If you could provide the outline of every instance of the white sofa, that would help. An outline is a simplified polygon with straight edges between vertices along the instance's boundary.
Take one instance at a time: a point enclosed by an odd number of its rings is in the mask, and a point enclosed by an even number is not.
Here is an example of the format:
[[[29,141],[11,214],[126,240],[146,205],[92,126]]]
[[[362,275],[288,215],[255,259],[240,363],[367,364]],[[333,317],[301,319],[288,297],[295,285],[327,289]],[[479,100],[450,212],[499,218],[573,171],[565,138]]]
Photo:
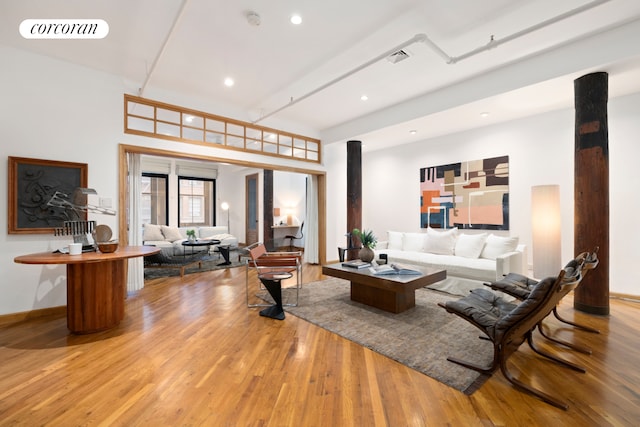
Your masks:
[[[143,244],[155,246],[161,248],[163,253],[169,256],[182,255],[185,248],[182,244],[187,238],[187,230],[194,230],[197,239],[215,239],[220,240],[220,245],[226,245],[237,248],[238,240],[235,236],[228,234],[227,226],[180,227],[174,227],[163,225],[143,224]],[[205,251],[210,248],[204,246],[202,247],[189,247],[189,254],[192,248],[194,253],[200,251]]]
[[[416,233],[388,231],[388,240],[379,242],[375,250],[377,260],[384,253],[390,263],[394,262],[435,267],[447,271],[447,279],[429,287],[459,295],[465,295],[472,289],[482,287],[484,282],[490,282],[500,279],[506,274],[512,272],[527,274],[527,259],[526,246],[518,243],[518,237],[505,237],[490,233],[462,233],[457,228],[446,230],[437,230],[428,228],[426,232]]]

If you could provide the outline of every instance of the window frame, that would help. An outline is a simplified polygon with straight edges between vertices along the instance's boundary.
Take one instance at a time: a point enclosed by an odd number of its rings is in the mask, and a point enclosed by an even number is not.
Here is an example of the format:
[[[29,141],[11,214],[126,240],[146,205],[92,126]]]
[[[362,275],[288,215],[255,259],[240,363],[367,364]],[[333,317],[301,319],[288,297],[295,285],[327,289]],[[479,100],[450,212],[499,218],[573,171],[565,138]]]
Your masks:
[[[193,177],[191,176],[177,175],[177,198],[178,202],[177,207],[177,222],[179,227],[198,227],[215,226],[217,222],[217,214],[216,216],[217,208],[216,204],[217,190],[216,179],[210,178]],[[181,192],[181,180],[195,181],[210,182],[212,187],[211,192],[211,200],[210,204],[211,216],[211,224],[207,224],[206,213],[205,216],[205,220],[203,224],[196,224],[192,222],[186,225],[183,225],[182,216],[182,210],[183,196]],[[205,196],[205,202],[206,200],[206,194]],[[206,205],[205,210],[206,212]]]
[[[163,178],[165,183],[165,190],[164,205],[165,217],[164,224],[157,224],[160,225],[169,225],[169,219],[170,215],[169,208],[169,174],[146,172],[142,172],[141,176],[151,178]],[[142,204],[141,207],[142,210]],[[150,219],[153,220],[153,218]]]

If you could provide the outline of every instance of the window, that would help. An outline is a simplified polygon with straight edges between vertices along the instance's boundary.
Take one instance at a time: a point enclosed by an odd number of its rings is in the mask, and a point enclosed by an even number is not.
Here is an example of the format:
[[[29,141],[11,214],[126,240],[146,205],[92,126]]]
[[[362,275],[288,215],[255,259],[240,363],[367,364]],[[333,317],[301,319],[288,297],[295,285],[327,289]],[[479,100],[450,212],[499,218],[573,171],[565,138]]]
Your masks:
[[[215,180],[211,179],[194,178],[186,177],[178,177],[179,217],[179,227],[192,226],[211,226],[215,225],[215,211],[214,207],[215,195]]]
[[[141,205],[141,215],[142,223],[156,224],[163,225],[168,225],[168,175],[148,173],[143,173],[141,183],[142,190]]]

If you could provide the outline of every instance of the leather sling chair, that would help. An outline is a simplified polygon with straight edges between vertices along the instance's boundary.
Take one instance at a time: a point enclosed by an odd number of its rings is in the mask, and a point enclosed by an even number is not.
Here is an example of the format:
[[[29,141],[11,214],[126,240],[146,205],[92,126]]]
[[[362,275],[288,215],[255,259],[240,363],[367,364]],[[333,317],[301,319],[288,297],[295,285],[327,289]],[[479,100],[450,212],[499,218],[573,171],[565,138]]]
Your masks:
[[[247,307],[267,307],[272,305],[268,303],[250,303],[250,286],[253,281],[250,277],[250,270],[255,270],[258,274],[280,272],[291,273],[295,273],[296,279],[295,291],[296,291],[295,303],[285,303],[284,306],[298,306],[299,289],[302,287],[302,252],[298,251],[286,252],[268,252],[266,247],[261,241],[244,248],[248,251],[249,259],[246,265],[246,277]],[[255,282],[261,282],[256,279]]]
[[[503,278],[497,281],[484,284],[495,290],[500,291],[522,301],[527,296],[538,281],[517,273],[509,273]],[[580,254],[573,260],[569,263],[576,263],[583,262],[583,278],[587,272],[596,268],[599,262],[597,255],[599,247],[595,247],[592,252],[584,252]],[[593,352],[589,348],[549,336],[540,323],[538,329],[542,336],[551,341],[564,346],[589,355]],[[560,316],[555,306],[552,312],[557,319],[562,322],[573,326],[579,329],[594,333],[601,333],[596,329],[570,321]]]
[[[566,403],[515,378],[508,370],[507,361],[525,340],[535,352],[562,365],[581,372],[586,372],[583,368],[536,348],[532,340],[532,334],[537,324],[549,314],[560,300],[580,283],[582,266],[563,268],[557,277],[548,277],[537,283],[526,298],[518,304],[512,304],[497,296],[487,289],[477,289],[463,298],[438,304],[449,312],[462,318],[480,329],[493,344],[493,360],[490,366],[484,367],[449,356],[447,360],[473,370],[490,375],[499,367],[505,378],[518,389],[530,393],[545,402],[562,409],[569,408]]]

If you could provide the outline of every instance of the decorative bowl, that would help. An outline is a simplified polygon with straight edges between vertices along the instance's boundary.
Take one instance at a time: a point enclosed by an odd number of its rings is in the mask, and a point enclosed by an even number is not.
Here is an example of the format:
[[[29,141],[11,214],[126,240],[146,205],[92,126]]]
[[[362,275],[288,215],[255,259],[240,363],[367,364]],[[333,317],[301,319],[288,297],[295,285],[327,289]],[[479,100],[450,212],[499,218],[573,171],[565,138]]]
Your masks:
[[[116,251],[118,247],[118,241],[110,241],[106,242],[98,242],[98,247],[101,253],[111,253]]]

